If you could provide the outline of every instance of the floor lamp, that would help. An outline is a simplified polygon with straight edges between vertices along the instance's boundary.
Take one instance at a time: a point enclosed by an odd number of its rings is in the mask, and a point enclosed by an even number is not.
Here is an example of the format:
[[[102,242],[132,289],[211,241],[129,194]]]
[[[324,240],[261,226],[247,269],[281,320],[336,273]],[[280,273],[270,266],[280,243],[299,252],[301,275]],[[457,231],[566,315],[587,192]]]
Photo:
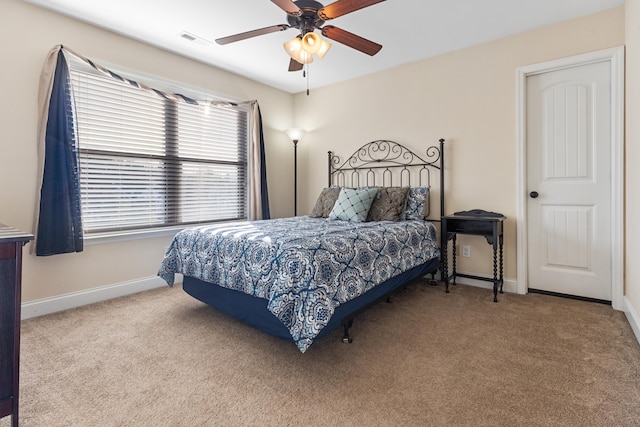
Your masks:
[[[297,216],[297,144],[302,138],[306,132],[305,130],[297,128],[287,129],[286,133],[292,141],[294,145],[294,216]]]

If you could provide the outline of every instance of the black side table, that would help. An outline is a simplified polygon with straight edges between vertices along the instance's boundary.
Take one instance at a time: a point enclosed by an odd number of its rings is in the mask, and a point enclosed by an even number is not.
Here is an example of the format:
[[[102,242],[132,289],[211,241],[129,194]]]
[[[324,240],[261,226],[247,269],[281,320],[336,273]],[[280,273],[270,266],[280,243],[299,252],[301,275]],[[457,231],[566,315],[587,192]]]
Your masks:
[[[452,279],[455,286],[456,277],[464,277],[479,280],[493,282],[494,302],[498,302],[497,297],[498,290],[503,294],[503,224],[506,217],[502,216],[460,215],[450,215],[441,217],[442,237],[442,269],[446,292],[449,292],[449,280]],[[457,234],[477,235],[485,237],[487,241],[493,248],[493,277],[491,278],[459,273],[456,270],[456,242]],[[453,240],[452,275],[448,275],[448,241]],[[498,255],[499,257],[499,274],[498,271]]]

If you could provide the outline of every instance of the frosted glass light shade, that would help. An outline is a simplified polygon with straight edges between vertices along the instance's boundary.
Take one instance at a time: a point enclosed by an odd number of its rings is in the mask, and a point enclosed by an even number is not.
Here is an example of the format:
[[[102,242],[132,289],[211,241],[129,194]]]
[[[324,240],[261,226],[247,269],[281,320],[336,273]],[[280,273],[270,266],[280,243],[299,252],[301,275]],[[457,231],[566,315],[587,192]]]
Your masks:
[[[294,37],[293,39],[289,41],[284,43],[283,46],[285,50],[292,58],[296,59],[299,53],[302,49],[302,43],[300,38],[298,37]]]
[[[296,57],[293,58],[298,62],[302,64],[308,64],[313,62],[313,55],[308,53],[303,50],[300,50],[300,51]]]
[[[302,64],[308,64],[313,62],[313,58],[312,54],[307,53],[302,47],[302,42],[301,38],[297,36],[282,45],[289,56],[298,62]]]
[[[328,42],[323,39],[321,43],[321,46],[317,53],[316,53],[319,59],[322,60],[324,56],[332,45]]]
[[[301,36],[297,36],[283,44],[284,49],[290,57],[301,64],[309,64],[313,62],[313,55],[316,54],[321,60],[332,45],[323,39],[317,34],[313,32],[309,32]]]
[[[305,134],[307,132],[303,129],[297,128],[292,128],[285,131],[292,142],[299,142]]]
[[[321,49],[322,39],[319,35],[313,32],[307,32],[302,38],[302,49],[306,52],[312,55],[316,53]]]

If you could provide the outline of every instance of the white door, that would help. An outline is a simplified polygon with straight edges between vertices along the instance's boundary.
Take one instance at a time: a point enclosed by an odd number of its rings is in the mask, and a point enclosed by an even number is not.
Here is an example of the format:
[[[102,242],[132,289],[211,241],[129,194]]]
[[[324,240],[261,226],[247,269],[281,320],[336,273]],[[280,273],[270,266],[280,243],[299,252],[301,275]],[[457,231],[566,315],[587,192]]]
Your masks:
[[[526,159],[527,168],[526,185],[529,195],[527,202],[527,236],[528,288],[608,301],[612,300],[611,263],[612,240],[611,235],[611,119],[612,103],[610,62],[597,62],[528,76],[526,82]]]

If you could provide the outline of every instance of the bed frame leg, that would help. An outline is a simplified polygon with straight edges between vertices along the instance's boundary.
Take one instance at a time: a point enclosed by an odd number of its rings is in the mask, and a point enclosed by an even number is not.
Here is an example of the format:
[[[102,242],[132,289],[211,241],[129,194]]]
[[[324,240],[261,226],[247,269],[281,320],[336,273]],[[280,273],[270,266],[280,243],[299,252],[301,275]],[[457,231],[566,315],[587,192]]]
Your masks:
[[[344,322],[343,323],[344,335],[342,339],[343,343],[352,343],[353,339],[350,337],[349,332],[350,327],[353,325],[353,319],[349,319],[348,321]]]
[[[431,278],[428,281],[429,285],[433,286],[437,286],[438,282],[435,277],[435,272],[433,272],[429,274],[431,274]]]

